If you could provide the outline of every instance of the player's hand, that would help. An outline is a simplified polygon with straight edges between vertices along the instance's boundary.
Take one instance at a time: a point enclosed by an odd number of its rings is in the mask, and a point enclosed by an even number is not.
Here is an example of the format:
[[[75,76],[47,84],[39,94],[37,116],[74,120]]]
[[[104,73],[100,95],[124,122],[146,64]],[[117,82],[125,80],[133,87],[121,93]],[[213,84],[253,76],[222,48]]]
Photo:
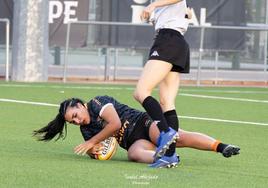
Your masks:
[[[91,142],[87,141],[79,145],[74,148],[74,152],[78,155],[85,155],[88,151],[94,147],[94,146]]]
[[[192,19],[192,12],[191,8],[187,7],[186,11],[187,19]]]
[[[155,7],[151,4],[149,5],[146,7],[145,7],[140,16],[140,18],[143,22],[144,21],[148,22],[152,13],[155,9]]]
[[[93,146],[95,147],[91,148],[90,153],[95,154],[93,155],[97,154],[101,154],[103,148],[103,144],[101,143],[95,145]]]

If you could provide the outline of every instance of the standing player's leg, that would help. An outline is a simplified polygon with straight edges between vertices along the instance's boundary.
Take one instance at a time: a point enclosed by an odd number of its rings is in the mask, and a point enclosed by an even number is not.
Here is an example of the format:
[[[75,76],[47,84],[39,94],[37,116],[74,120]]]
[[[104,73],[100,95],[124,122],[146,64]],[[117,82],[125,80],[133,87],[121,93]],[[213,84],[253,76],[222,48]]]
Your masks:
[[[171,61],[173,65],[171,71],[160,84],[159,87],[159,93],[160,103],[165,117],[167,122],[171,127],[177,131],[179,127],[179,122],[175,106],[175,101],[178,93],[180,82],[180,73],[187,73],[189,72],[190,64],[190,55],[189,46],[187,42],[185,41],[184,37],[177,33],[178,34],[174,35],[173,40],[176,40],[176,51],[173,52]],[[167,155],[171,155],[170,154],[175,152],[175,148],[176,146],[175,144],[170,146],[170,150],[167,151]]]
[[[175,109],[175,101],[178,93],[180,82],[180,73],[176,72],[169,72],[167,76],[165,78],[159,85],[159,92],[160,104],[163,111],[164,112],[170,111]]]
[[[163,112],[159,103],[156,99],[151,96],[152,91],[168,74],[172,68],[171,64],[164,61],[156,60],[149,60],[145,65],[141,76],[137,84],[136,89],[134,93],[134,98],[139,102],[140,102],[146,111],[153,120],[158,122],[157,125],[159,130],[164,133],[160,135],[159,139],[159,143],[157,143],[157,148],[155,158],[160,157],[165,153],[169,146],[176,138],[176,131],[170,129],[163,114]]]
[[[175,102],[179,87],[180,83],[180,74],[177,72],[169,72],[169,73],[164,80],[160,83],[159,88],[159,92],[160,104],[167,122],[170,127],[177,131],[179,127],[179,123],[177,115],[175,106]],[[170,156],[174,153],[176,148],[176,144],[174,142],[167,151],[166,154]]]

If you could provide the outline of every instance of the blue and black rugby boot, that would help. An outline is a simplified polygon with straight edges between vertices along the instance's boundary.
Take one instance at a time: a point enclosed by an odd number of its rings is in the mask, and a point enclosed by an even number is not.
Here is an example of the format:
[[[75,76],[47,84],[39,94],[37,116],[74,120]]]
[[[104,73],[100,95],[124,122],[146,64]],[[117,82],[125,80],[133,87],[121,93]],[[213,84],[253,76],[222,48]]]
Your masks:
[[[176,131],[174,129],[170,128],[169,127],[169,131],[165,133],[166,132],[161,132],[160,136],[159,136],[157,144],[156,153],[154,155],[154,161],[158,160],[157,159],[162,157],[171,144],[176,142],[176,139],[178,135]]]
[[[156,168],[172,168],[177,167],[177,166],[180,161],[180,160],[179,156],[175,153],[171,156],[162,156],[162,157],[157,159],[154,163],[150,164],[149,167]]]

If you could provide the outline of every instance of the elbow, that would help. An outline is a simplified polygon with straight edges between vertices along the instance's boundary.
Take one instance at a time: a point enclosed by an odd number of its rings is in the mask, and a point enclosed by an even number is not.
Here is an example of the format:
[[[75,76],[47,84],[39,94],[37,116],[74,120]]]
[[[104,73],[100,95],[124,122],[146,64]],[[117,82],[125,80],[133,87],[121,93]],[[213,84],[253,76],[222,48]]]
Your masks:
[[[119,131],[121,127],[121,121],[116,121],[115,124],[115,131]]]
[[[121,121],[119,120],[115,120],[117,121],[114,121],[110,123],[109,122],[110,131],[114,133],[113,134],[119,131],[121,127]]]

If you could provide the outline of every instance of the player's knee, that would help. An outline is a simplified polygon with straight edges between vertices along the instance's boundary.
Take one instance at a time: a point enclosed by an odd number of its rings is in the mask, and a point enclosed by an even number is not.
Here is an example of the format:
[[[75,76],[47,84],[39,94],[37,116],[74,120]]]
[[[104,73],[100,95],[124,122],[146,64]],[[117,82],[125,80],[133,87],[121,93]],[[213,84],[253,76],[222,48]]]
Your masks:
[[[175,102],[167,97],[164,97],[160,96],[159,100],[160,104],[163,109],[173,109],[175,107],[174,103]]]
[[[149,96],[149,92],[144,91],[144,90],[137,88],[136,88],[133,94],[134,99],[138,101],[138,102],[142,104],[142,103],[147,96]]]
[[[140,158],[138,153],[136,152],[128,152],[128,158],[131,162],[132,161],[138,162]]]
[[[137,89],[133,92],[133,96],[136,101],[140,102],[139,99],[139,95],[137,91]]]
[[[185,137],[187,136],[187,132],[181,129],[179,129],[179,136],[176,141],[176,145],[177,147],[181,147],[185,145]]]
[[[160,95],[159,102],[162,107],[165,107],[167,103],[167,101],[165,97],[161,97]]]

